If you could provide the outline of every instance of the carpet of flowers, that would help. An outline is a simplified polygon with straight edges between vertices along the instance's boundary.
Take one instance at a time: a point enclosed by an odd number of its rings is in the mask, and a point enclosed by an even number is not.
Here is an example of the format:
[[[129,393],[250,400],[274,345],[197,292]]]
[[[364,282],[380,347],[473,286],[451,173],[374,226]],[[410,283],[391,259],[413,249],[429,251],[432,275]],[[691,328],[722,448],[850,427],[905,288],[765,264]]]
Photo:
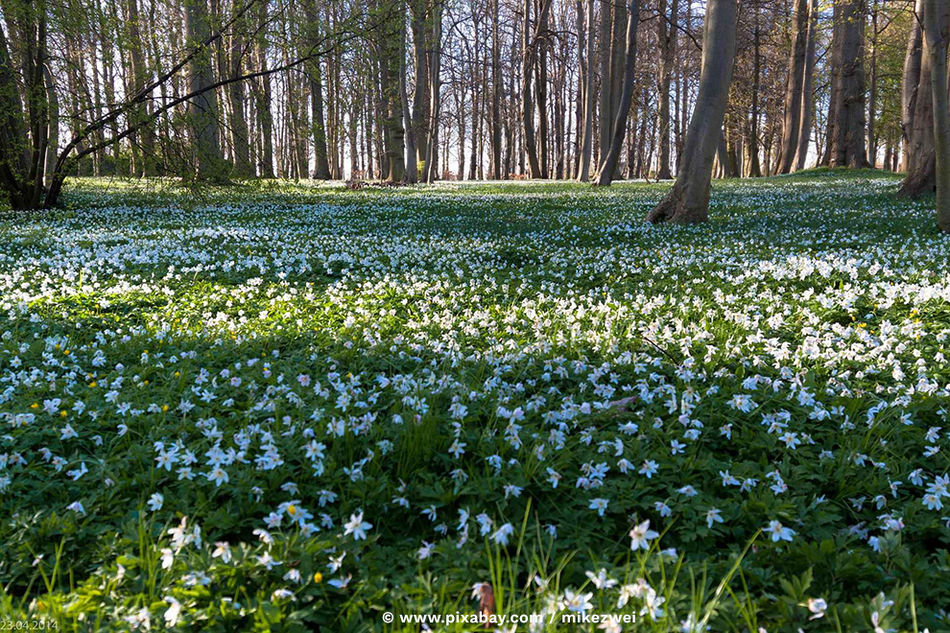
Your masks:
[[[484,588],[492,584],[496,613],[635,612],[638,622],[590,624],[589,631],[937,631],[950,628],[950,239],[934,231],[932,203],[897,199],[893,177],[826,173],[715,186],[709,225],[653,228],[641,220],[665,187],[624,183],[603,191],[568,185],[481,185],[352,192],[306,185],[215,192],[203,198],[86,181],[68,191],[69,210],[0,216],[0,614],[69,630],[391,630],[381,613],[475,613]],[[517,630],[556,630],[548,621]]]

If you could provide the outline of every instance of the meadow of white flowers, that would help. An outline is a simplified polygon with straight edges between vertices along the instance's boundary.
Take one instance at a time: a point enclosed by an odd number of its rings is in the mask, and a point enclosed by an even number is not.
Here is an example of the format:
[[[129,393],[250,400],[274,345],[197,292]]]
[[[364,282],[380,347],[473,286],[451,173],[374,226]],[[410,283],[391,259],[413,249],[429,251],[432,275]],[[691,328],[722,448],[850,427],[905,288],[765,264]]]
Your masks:
[[[607,621],[588,630],[699,631],[948,631],[950,596],[950,238],[936,234],[928,204],[895,199],[893,178],[826,175],[717,186],[708,226],[652,227],[641,222],[663,187],[627,183],[612,188],[444,186],[387,192],[225,193],[197,205],[167,195],[151,206],[121,191],[101,193],[94,182],[72,192],[72,210],[0,215],[0,613],[2,618],[82,630],[390,630],[380,613],[476,613],[480,583],[492,583],[497,613],[543,613],[547,619],[517,630],[555,630],[554,617],[568,612],[635,613],[636,623]]]

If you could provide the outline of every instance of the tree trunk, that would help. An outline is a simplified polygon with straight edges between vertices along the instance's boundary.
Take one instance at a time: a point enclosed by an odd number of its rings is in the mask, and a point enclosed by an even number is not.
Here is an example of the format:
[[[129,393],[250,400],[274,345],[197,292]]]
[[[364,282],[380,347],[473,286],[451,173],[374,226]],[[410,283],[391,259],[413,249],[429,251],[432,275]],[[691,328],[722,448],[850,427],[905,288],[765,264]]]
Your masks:
[[[759,144],[758,140],[759,128],[759,94],[761,82],[761,33],[759,25],[759,7],[752,7],[755,22],[753,38],[753,79],[751,117],[749,123],[747,138],[748,170],[748,176],[755,178],[762,176],[759,159]]]
[[[797,145],[794,158],[793,168],[796,172],[805,168],[812,131],[812,124],[814,104],[814,74],[816,59],[818,0],[810,0],[809,5],[805,56],[800,104],[799,129],[797,135]]]
[[[582,182],[588,181],[589,177],[593,146],[593,124],[595,101],[595,82],[593,56],[595,36],[595,29],[594,0],[587,0],[586,25],[586,36],[583,42],[581,65],[582,74],[584,82],[582,103],[583,122],[579,121],[578,125],[583,127],[579,132],[582,138],[581,147],[581,154],[577,179]]]
[[[202,46],[193,56],[189,66],[189,88],[191,92],[202,91],[189,102],[189,119],[192,137],[194,168],[193,177],[200,180],[225,181],[227,177],[218,131],[218,108],[216,92],[207,88],[215,83],[210,46]],[[194,47],[205,41],[210,35],[209,11],[205,0],[185,0],[186,25],[186,39],[189,46]]]
[[[620,100],[613,123],[610,144],[601,162],[598,175],[598,185],[603,186],[610,185],[617,168],[624,137],[626,133],[627,121],[632,98],[636,72],[637,36],[637,29],[639,21],[639,8],[640,0],[630,0],[627,9],[627,18],[624,65],[625,69]]]
[[[653,223],[666,222],[691,223],[702,222],[707,220],[712,164],[722,132],[722,127],[735,60],[737,20],[737,0],[709,0],[704,24],[702,66],[696,104],[686,135],[681,165],[673,188],[663,201],[648,214],[647,220]]]
[[[403,11],[386,9],[389,13],[385,19],[385,23],[380,30],[378,46],[380,69],[380,78],[383,133],[386,161],[385,181],[392,183],[402,182],[405,174],[404,141],[405,132],[402,121],[402,105],[400,97],[400,74],[406,69],[402,58],[405,54],[405,28]]]
[[[944,1],[926,0],[924,10],[924,35],[926,39],[926,47],[931,66],[931,89],[934,115],[933,120],[935,142],[936,174],[936,193],[937,225],[942,232],[950,232],[950,103],[947,92],[947,41],[950,22],[950,4]]]
[[[935,108],[937,100],[933,94],[934,81],[932,76],[934,72],[933,55],[930,49],[930,39],[926,38],[922,46],[920,69],[917,84],[912,102],[913,110],[910,119],[911,126],[908,131],[906,175],[899,190],[900,195],[914,197],[933,191],[936,185],[936,167]],[[923,1],[918,8],[923,11],[919,18],[926,28],[928,17],[929,4]],[[944,17],[942,12],[938,17],[941,21]],[[941,28],[938,24],[938,33]]]
[[[831,151],[831,167],[844,166],[856,168],[869,166],[865,145],[866,129],[864,55],[865,21],[863,0],[839,0],[836,4],[836,11],[840,10],[840,40],[839,55],[831,60],[833,64],[837,63],[838,71],[836,76],[838,99],[836,103],[833,141]]]
[[[551,0],[542,0],[535,28],[531,28],[530,12],[531,0],[525,0],[524,6],[525,12],[522,33],[522,83],[521,87],[522,107],[523,148],[527,157],[530,176],[535,179],[542,175],[537,149],[534,125],[534,106],[532,94],[533,80],[533,73],[537,56],[538,41],[541,35],[541,25],[546,24],[548,14],[551,4]]]
[[[492,0],[492,11],[494,17],[492,21],[491,64],[492,97],[491,114],[491,139],[492,171],[491,178],[496,179],[501,179],[502,162],[501,109],[502,75],[501,67],[499,27],[500,18],[499,13],[499,0]],[[460,169],[460,174],[465,170]]]
[[[672,175],[670,168],[671,143],[670,138],[670,91],[676,46],[677,28],[678,0],[672,0],[670,6],[669,24],[667,23],[666,8],[666,0],[659,0],[659,37],[661,50],[659,80],[659,101],[658,105],[659,131],[658,166],[657,179],[670,179]]]
[[[441,100],[440,95],[441,86],[440,79],[441,66],[442,22],[441,4],[437,3],[432,6],[432,34],[431,39],[432,51],[430,55],[430,66],[429,70],[430,120],[428,136],[428,146],[426,152],[426,174],[425,181],[430,183],[438,179],[438,137]]]
[[[782,146],[779,169],[780,173],[789,173],[792,169],[794,159],[799,143],[798,135],[802,132],[801,120],[802,110],[802,102],[805,96],[804,86],[809,30],[809,0],[797,0],[793,34],[793,45],[789,63],[789,72],[786,84]]]
[[[921,22],[924,16],[924,0],[916,0],[915,11],[916,19],[911,20],[911,30],[909,35],[903,70],[901,90],[901,103],[902,163],[901,169],[906,172],[909,168],[911,158],[909,152],[912,142],[911,134],[914,124],[914,116],[921,77],[923,38]]]

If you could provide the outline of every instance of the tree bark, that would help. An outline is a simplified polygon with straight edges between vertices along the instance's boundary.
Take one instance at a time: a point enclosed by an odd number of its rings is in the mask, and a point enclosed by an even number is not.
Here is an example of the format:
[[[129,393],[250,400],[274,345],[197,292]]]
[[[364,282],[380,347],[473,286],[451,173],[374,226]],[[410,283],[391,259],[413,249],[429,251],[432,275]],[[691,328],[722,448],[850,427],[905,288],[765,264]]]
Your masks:
[[[950,232],[950,103],[947,92],[947,41],[950,24],[950,4],[936,0],[925,0],[923,27],[927,52],[931,67],[931,89],[934,115],[933,122],[935,145],[936,196],[937,224],[939,229],[944,232]]]
[[[722,132],[722,126],[732,77],[736,50],[737,0],[709,0],[704,24],[702,65],[695,109],[686,134],[681,165],[672,189],[663,201],[648,214],[647,221],[654,223],[664,222],[693,223],[707,220],[712,164]]]
[[[838,71],[835,76],[838,96],[834,113],[834,133],[832,137],[831,166],[857,168],[869,166],[866,150],[866,128],[864,54],[865,20],[863,0],[837,0],[836,12],[840,10],[840,44],[837,57],[833,57],[832,63],[837,65]]]
[[[578,130],[581,135],[581,153],[578,170],[577,179],[582,182],[587,182],[589,178],[593,146],[593,125],[595,101],[595,82],[593,58],[595,35],[595,25],[594,0],[587,0],[586,17],[586,36],[583,41],[581,67],[583,80],[582,103],[583,121],[577,124],[583,128]]]
[[[225,181],[227,177],[218,131],[218,108],[216,92],[207,88],[215,84],[212,62],[211,47],[202,45],[189,63],[189,90],[198,94],[189,101],[189,120],[192,134],[194,170],[193,177],[200,180]],[[210,36],[209,12],[206,0],[185,0],[186,26],[186,39],[189,47],[196,47]]]
[[[637,29],[639,21],[639,8],[640,0],[630,0],[627,9],[627,17],[624,65],[625,69],[620,100],[613,123],[610,144],[601,162],[598,175],[598,185],[603,186],[610,185],[618,166],[620,154],[626,130],[628,116],[632,99],[636,70],[637,38]]]
[[[779,168],[780,173],[787,173],[791,172],[798,145],[798,136],[802,130],[801,120],[802,110],[802,102],[805,96],[804,86],[809,30],[809,8],[810,0],[797,0],[793,34],[793,44],[789,64],[789,71],[786,85],[784,118],[781,154]]]
[[[810,0],[809,4],[804,69],[801,90],[799,125],[799,130],[797,134],[797,144],[793,164],[793,168],[796,172],[805,168],[812,131],[812,124],[814,105],[814,74],[816,61],[818,0]]]
[[[923,38],[921,22],[924,16],[924,0],[916,0],[915,9],[916,19],[912,20],[903,69],[901,89],[901,103],[902,163],[902,171],[908,171],[910,163],[909,150],[912,142],[911,133],[914,123],[914,116],[921,77]]]
[[[671,0],[670,8],[669,23],[667,23],[666,8],[667,0],[659,0],[659,35],[661,51],[660,64],[658,116],[659,122],[658,170],[657,179],[670,179],[672,175],[670,165],[671,142],[670,137],[670,92],[676,46],[678,9],[679,0]]]

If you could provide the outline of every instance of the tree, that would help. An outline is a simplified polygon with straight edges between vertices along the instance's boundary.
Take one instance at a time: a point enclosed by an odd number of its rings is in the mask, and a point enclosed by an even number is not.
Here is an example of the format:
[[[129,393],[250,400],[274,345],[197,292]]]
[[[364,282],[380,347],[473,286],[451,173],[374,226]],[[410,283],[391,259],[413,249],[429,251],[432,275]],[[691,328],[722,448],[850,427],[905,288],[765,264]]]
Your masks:
[[[206,0],[185,0],[185,15],[186,39],[188,46],[196,50],[188,66],[189,90],[196,95],[189,102],[189,117],[192,139],[192,149],[193,177],[200,180],[225,181],[227,177],[218,131],[218,107],[216,93],[211,87],[215,84],[211,52],[211,47],[199,45],[209,38],[211,33],[208,8]]]
[[[630,0],[627,9],[627,19],[625,45],[625,58],[624,65],[625,69],[621,94],[612,125],[612,132],[609,145],[601,161],[598,174],[598,185],[605,186],[610,184],[616,171],[622,145],[626,131],[628,116],[632,99],[636,68],[637,40],[637,30],[639,19],[639,0]]]
[[[581,96],[581,113],[578,119],[580,142],[580,154],[577,177],[579,181],[586,182],[589,178],[593,147],[593,127],[595,100],[595,76],[593,62],[593,55],[595,36],[595,23],[594,0],[587,0],[586,7],[586,33],[584,27],[584,14],[578,1],[579,27],[579,37],[582,38],[579,44],[580,87],[579,92]]]
[[[785,109],[779,173],[789,173],[792,169],[799,143],[799,135],[802,131],[801,119],[802,115],[802,102],[805,97],[804,87],[810,18],[810,0],[797,0],[794,23],[792,52],[790,57],[785,97]]]
[[[737,0],[709,0],[704,24],[702,65],[696,105],[686,133],[682,159],[672,191],[646,216],[648,221],[654,223],[666,222],[689,223],[703,222],[707,219],[713,161],[720,140],[735,58],[737,22]]]
[[[800,109],[800,114],[798,118],[799,129],[796,135],[797,145],[792,167],[795,171],[805,169],[812,129],[814,93],[814,79],[816,59],[818,0],[811,0],[809,7],[809,15],[806,40],[805,59],[801,88]]]
[[[835,0],[835,26],[838,43],[833,49],[832,58],[833,76],[833,107],[829,114],[829,120],[833,120],[833,133],[830,137],[830,165],[834,167],[846,166],[856,168],[869,166],[866,150],[866,110],[864,60],[864,47],[866,14],[863,0]]]
[[[931,88],[933,107],[933,122],[935,145],[935,166],[937,221],[938,228],[944,232],[950,232],[950,103],[947,92],[947,40],[950,33],[950,4],[936,0],[924,0],[923,28],[927,52],[931,67]]]
[[[672,73],[676,51],[677,22],[678,16],[679,0],[671,0],[669,18],[667,18],[666,9],[667,0],[659,0],[658,12],[660,48],[659,99],[658,114],[659,120],[658,179],[670,179],[672,175],[670,168],[670,155],[671,151],[670,132],[670,93],[672,78]]]

